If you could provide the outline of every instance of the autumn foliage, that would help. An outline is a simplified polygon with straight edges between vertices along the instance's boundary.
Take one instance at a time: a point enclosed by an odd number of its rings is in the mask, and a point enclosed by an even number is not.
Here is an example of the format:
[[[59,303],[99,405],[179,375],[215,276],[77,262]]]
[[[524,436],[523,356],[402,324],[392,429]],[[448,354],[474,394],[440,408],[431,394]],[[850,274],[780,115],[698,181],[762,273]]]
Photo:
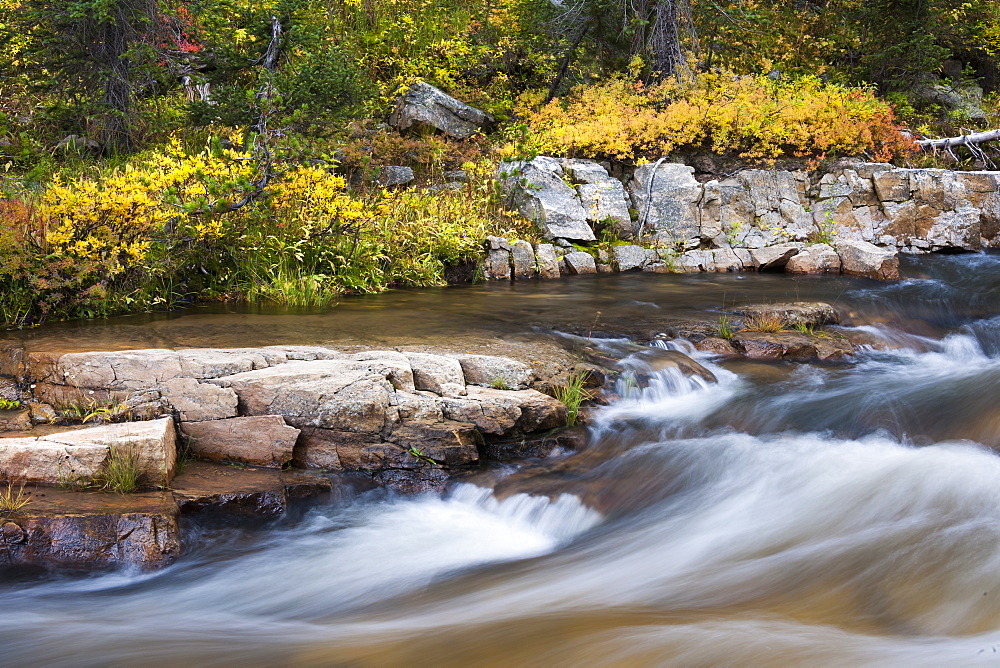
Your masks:
[[[664,155],[682,149],[702,149],[755,161],[787,157],[814,158],[827,154],[868,155],[875,160],[886,160],[913,152],[913,146],[899,134],[892,108],[867,89],[824,83],[812,76],[777,82],[765,76],[738,76],[727,73],[703,73],[687,84],[671,80],[651,88],[618,76],[604,83],[575,87],[568,95],[537,107],[537,98],[522,96],[520,112],[531,131],[530,147],[539,152],[594,158],[606,157],[627,160]]]

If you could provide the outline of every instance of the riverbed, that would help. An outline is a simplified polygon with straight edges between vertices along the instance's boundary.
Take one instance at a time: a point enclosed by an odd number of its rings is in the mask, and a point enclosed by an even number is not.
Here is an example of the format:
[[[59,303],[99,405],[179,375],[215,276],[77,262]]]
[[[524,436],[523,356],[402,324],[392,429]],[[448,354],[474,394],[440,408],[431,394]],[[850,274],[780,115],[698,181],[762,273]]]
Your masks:
[[[517,465],[492,466],[457,482],[445,493],[404,497],[342,479],[329,503],[265,526],[188,525],[185,556],[163,571],[31,575],[0,583],[0,665],[464,665],[965,664],[995,662],[1000,654],[1000,439],[1000,253],[905,258],[900,282],[761,274],[621,275],[406,291],[346,300],[331,310],[296,312],[218,306],[165,315],[57,325],[17,335],[30,350],[68,350],[288,344],[363,345],[439,344],[452,339],[558,340],[584,336],[598,349],[626,337],[687,352],[713,372],[717,383],[661,371],[644,387],[617,387],[620,400],[592,412],[588,447]],[[846,333],[872,342],[847,363],[782,364],[718,359],[662,334],[684,319],[716,320],[735,304],[799,300],[829,301],[846,315]]]

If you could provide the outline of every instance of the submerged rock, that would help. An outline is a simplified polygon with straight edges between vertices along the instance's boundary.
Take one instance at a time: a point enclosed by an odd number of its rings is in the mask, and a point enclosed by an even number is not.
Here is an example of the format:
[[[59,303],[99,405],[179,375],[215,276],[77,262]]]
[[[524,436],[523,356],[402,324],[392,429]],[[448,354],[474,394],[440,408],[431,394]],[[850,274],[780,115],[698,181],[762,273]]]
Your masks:
[[[328,477],[312,475],[299,471],[283,471],[239,468],[207,462],[194,461],[187,464],[182,473],[177,476],[172,487],[173,496],[181,512],[186,514],[209,512],[226,516],[239,516],[263,519],[270,519],[286,512],[292,502],[319,496],[331,491],[333,485]]]
[[[734,334],[731,340],[734,349],[746,357],[753,359],[796,361],[802,362],[817,360],[840,360],[853,355],[854,349],[848,341],[839,337],[811,335],[797,332],[781,332],[773,333],[740,331]]]

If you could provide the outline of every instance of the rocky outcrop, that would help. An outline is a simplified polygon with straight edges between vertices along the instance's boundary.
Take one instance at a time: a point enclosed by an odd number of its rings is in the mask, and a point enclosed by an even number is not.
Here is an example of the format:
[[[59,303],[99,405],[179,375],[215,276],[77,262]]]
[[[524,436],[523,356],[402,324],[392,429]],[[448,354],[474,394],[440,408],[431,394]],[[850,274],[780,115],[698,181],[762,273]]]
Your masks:
[[[431,128],[458,139],[466,139],[480,131],[488,129],[496,122],[491,115],[468,105],[444,93],[438,89],[424,82],[416,82],[410,86],[406,92],[398,101],[389,119],[389,124],[401,131]]]
[[[478,462],[477,445],[485,438],[507,438],[564,426],[566,410],[560,402],[529,387],[537,380],[533,368],[512,358],[490,355],[384,351],[340,352],[328,348],[291,346],[254,349],[217,349],[159,350],[57,354],[31,353],[19,369],[21,384],[31,386],[38,399],[59,402],[71,397],[92,402],[97,397],[143,407],[144,414],[170,415],[177,421],[192,455],[278,469],[290,462],[334,471],[463,467]],[[0,439],[0,478],[53,483],[72,477],[96,478],[111,449],[124,442],[140,449],[149,482],[167,483],[174,470],[173,420],[162,418],[31,437]]]
[[[808,327],[819,327],[840,322],[840,317],[833,305],[823,302],[793,302],[789,303],[761,304],[742,306],[733,311],[744,319],[749,318],[771,317],[781,322],[787,327],[803,326]]]
[[[508,205],[517,210],[540,229],[545,240],[558,238],[574,241],[592,241],[596,239],[588,220],[588,212],[574,187],[566,179],[561,162],[555,158],[539,157],[529,161],[502,163],[498,175],[506,193]]]
[[[794,273],[843,273],[884,279],[894,277],[893,259],[877,259],[867,245],[861,253],[856,243],[875,245],[885,253],[954,250],[975,251],[987,246],[1000,246],[1000,172],[957,172],[935,169],[903,169],[880,163],[842,162],[825,172],[746,169],[724,179],[698,181],[692,167],[663,161],[642,165],[621,180],[611,177],[603,164],[591,161],[540,156],[531,160],[502,163],[497,171],[509,204],[538,226],[544,237],[562,246],[593,241],[597,230],[610,229],[622,240],[642,235],[642,245],[612,247],[610,259],[599,259],[592,271],[585,259],[562,262],[562,273],[572,274],[596,271],[786,271]],[[490,263],[511,264],[509,248],[494,259],[492,250]],[[538,272],[545,278],[555,273]]]

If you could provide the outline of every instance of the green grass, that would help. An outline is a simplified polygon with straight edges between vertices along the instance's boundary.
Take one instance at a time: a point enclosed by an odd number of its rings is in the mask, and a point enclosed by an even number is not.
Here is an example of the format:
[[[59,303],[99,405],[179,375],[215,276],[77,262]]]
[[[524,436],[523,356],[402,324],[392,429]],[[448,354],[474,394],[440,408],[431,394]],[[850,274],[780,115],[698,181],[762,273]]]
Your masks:
[[[731,323],[728,317],[722,314],[719,319],[718,333],[721,337],[728,340],[732,338],[734,334]]]
[[[564,385],[557,386],[554,390],[555,398],[565,404],[567,408],[567,426],[573,426],[577,424],[579,417],[579,410],[582,403],[593,397],[592,392],[583,386],[589,374],[584,371],[573,371],[568,374]]]
[[[105,460],[99,477],[103,489],[116,492],[123,495],[136,491],[140,484],[142,476],[141,464],[138,449],[133,443],[119,446],[111,446],[109,454]]]

